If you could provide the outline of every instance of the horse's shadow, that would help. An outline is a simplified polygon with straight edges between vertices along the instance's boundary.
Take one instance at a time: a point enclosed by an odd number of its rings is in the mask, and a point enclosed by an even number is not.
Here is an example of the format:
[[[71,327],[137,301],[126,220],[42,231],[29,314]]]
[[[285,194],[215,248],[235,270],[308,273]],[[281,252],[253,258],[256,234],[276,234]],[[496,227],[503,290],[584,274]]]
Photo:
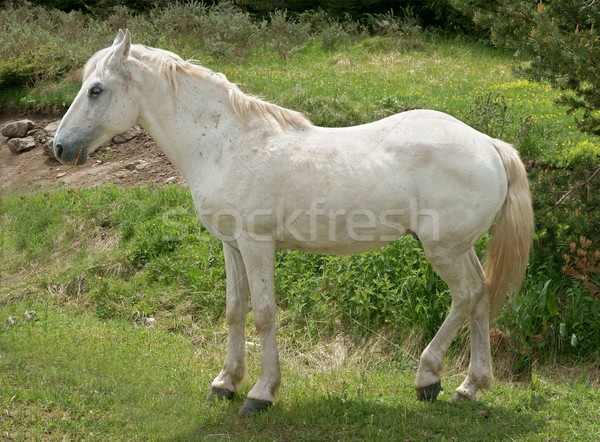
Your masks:
[[[342,395],[330,395],[296,398],[277,404],[266,412],[249,418],[239,417],[237,411],[243,401],[243,397],[237,397],[232,401],[215,407],[213,416],[197,424],[197,428],[190,433],[181,435],[175,440],[204,440],[216,423],[220,421],[223,429],[221,436],[246,439],[309,440],[411,440],[420,439],[499,440],[512,439],[540,432],[548,423],[536,415],[530,406],[516,407],[490,404],[478,401],[473,402],[449,403],[449,396],[431,403],[408,400],[403,396],[396,401],[356,397],[349,398]]]

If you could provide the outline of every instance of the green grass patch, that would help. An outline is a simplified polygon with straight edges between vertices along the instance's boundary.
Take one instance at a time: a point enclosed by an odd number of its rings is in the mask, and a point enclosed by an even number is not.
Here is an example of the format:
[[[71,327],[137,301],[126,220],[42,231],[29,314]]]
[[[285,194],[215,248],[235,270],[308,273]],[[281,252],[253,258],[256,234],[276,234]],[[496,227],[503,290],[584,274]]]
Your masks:
[[[0,309],[2,325],[8,315],[20,316],[27,309],[35,309],[39,318],[7,328],[0,326],[0,414],[3,436],[20,440],[98,439],[109,440],[200,440],[232,437],[248,440],[276,438],[286,440],[404,440],[421,438],[447,440],[544,440],[548,438],[594,440],[600,436],[596,420],[600,410],[600,393],[582,381],[566,383],[536,374],[530,386],[498,382],[479,402],[451,404],[447,393],[433,404],[417,402],[413,390],[414,371],[396,363],[382,363],[367,356],[322,357],[318,364],[305,364],[307,355],[318,356],[317,348],[283,348],[282,356],[284,382],[280,399],[272,409],[262,415],[247,419],[238,416],[237,411],[243,400],[242,396],[229,403],[208,407],[204,403],[211,379],[219,371],[225,340],[222,328],[213,330],[214,338],[196,342],[191,338],[117,320],[104,321],[69,309],[58,309],[46,303],[17,303]],[[249,379],[256,379],[258,372],[258,353],[249,352]],[[461,382],[458,376],[452,376],[443,384],[449,392]],[[247,382],[241,391],[244,395],[250,387]]]

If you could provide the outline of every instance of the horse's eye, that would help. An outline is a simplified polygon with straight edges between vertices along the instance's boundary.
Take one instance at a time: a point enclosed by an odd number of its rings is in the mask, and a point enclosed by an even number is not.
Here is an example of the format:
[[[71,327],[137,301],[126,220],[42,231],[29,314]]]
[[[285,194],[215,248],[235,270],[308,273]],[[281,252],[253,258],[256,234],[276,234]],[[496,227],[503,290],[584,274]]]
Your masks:
[[[102,91],[102,89],[100,85],[99,84],[95,84],[91,86],[88,92],[88,95],[91,97],[97,97]]]

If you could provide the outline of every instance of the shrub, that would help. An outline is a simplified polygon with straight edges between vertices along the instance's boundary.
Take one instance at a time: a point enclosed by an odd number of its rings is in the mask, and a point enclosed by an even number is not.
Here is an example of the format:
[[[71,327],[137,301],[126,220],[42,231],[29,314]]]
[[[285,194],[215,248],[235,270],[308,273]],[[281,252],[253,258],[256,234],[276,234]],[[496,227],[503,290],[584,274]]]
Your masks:
[[[425,339],[432,338],[448,313],[450,302],[450,294],[445,283],[439,278],[426,258],[422,248],[409,237],[404,237],[382,249],[353,256],[332,256],[312,255],[288,251],[278,251],[276,263],[276,285],[279,300],[300,319],[305,318],[320,324],[330,324],[329,331],[333,331],[341,325],[352,328],[358,323],[367,328],[376,330],[382,327],[403,328],[407,327],[420,329]]]
[[[308,23],[299,21],[296,19],[288,17],[286,10],[276,10],[270,14],[270,21],[267,32],[269,45],[274,49],[282,60],[286,62],[297,53],[304,49],[306,41],[308,40],[310,27]]]
[[[211,57],[222,59],[227,62],[235,61],[242,62],[249,56],[252,49],[260,41],[261,33],[260,31],[261,27],[252,20],[249,14],[238,9],[233,3],[227,2],[222,2],[211,7],[206,15],[202,16],[202,40],[204,49]]]
[[[375,34],[382,37],[386,37],[392,40],[399,49],[419,49],[423,46],[422,31],[418,18],[415,16],[411,8],[407,8],[403,11],[403,15],[399,17],[392,11],[382,14],[376,14],[368,16],[368,20]]]
[[[39,65],[33,52],[27,51],[19,56],[10,58],[5,60],[0,60],[0,84],[6,87],[17,86],[24,86],[34,81],[37,77],[43,73],[43,66]]]
[[[331,21],[328,25],[323,28],[318,35],[322,42],[322,45],[324,49],[329,51],[331,55],[339,45],[348,39],[348,35],[340,23],[336,21]]]
[[[171,3],[163,8],[156,8],[150,11],[149,18],[164,34],[174,40],[179,39],[183,39],[189,43],[198,45],[201,41],[204,30],[203,28],[205,21],[204,17],[208,14],[208,7],[202,2],[196,1],[184,2],[186,3],[178,2]]]
[[[0,61],[0,83],[6,87],[23,86],[29,85],[39,80],[52,81],[70,70],[74,69],[77,61],[66,51],[62,49],[56,44],[51,44],[38,47],[33,51],[29,50],[17,56]]]

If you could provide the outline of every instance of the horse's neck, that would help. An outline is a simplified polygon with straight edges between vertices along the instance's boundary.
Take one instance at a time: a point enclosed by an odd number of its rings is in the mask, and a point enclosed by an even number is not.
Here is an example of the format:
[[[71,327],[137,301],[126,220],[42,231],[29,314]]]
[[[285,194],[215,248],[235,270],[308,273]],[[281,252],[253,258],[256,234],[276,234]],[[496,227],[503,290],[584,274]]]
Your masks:
[[[184,177],[189,185],[206,175],[205,171],[211,169],[225,146],[235,144],[237,140],[243,136],[242,124],[228,104],[228,91],[218,85],[203,79],[181,76],[179,80],[178,96],[174,98],[172,90],[162,84],[158,87],[150,83],[145,87],[144,96],[145,103],[140,118],[140,124],[145,128]]]

